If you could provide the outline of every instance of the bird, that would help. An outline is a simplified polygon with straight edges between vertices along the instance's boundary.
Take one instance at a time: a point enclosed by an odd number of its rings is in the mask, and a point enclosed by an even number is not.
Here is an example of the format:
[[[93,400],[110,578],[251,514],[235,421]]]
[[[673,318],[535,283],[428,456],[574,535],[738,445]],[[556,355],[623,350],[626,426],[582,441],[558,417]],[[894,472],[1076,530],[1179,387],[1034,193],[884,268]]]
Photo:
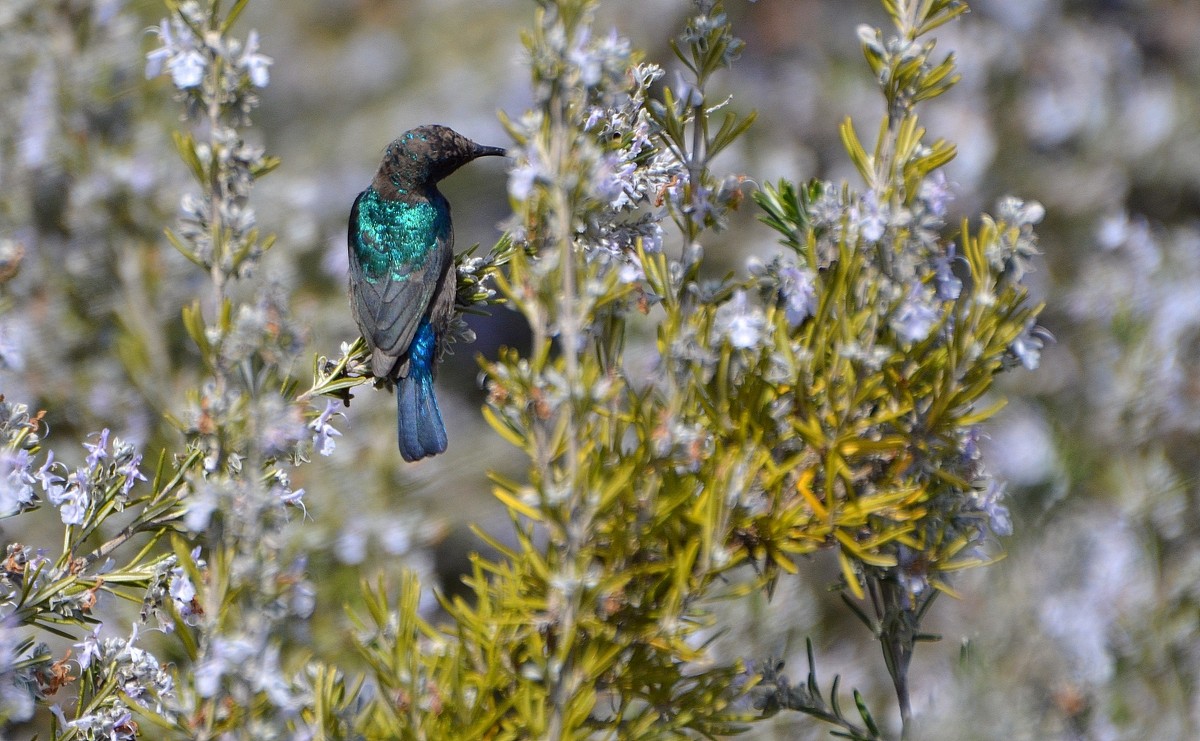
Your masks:
[[[437,187],[438,182],[469,162],[483,156],[505,156],[505,148],[480,145],[444,125],[425,125],[407,131],[389,144],[370,186],[356,197],[348,224],[349,288],[352,313],[370,351],[372,375],[396,387],[398,447],[404,460],[411,462],[446,451],[448,440],[433,384],[445,334],[454,314],[457,281],[453,265],[453,237],[450,204]]]

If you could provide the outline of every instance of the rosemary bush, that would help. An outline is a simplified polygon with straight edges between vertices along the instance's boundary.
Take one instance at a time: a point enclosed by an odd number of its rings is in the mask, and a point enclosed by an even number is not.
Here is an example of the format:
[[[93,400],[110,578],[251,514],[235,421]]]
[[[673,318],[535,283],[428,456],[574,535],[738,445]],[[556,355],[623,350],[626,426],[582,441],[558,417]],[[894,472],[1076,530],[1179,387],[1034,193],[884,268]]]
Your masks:
[[[491,490],[512,518],[512,537],[479,531],[494,555],[473,555],[467,596],[440,597],[437,617],[422,607],[423,584],[410,573],[395,587],[361,567],[362,596],[348,608],[355,658],[305,646],[317,591],[285,530],[307,526],[303,468],[337,456],[339,411],[368,392],[364,344],[349,337],[332,357],[317,353],[291,314],[289,290],[261,268],[274,241],[258,229],[251,189],[280,164],[247,134],[272,68],[256,33],[237,30],[247,1],[168,2],[145,73],[167,77],[183,118],[174,139],[189,185],[163,238],[146,226],[168,208],[113,185],[106,238],[123,246],[119,314],[111,345],[124,393],[158,412],[136,446],[107,430],[82,436],[83,464],[43,415],[7,392],[0,406],[0,516],[6,517],[0,603],[0,724],[66,738],[451,738],[710,737],[747,731],[778,713],[804,713],[850,739],[896,738],[914,732],[910,663],[938,594],[953,594],[954,573],[993,561],[1012,525],[1001,484],[987,472],[979,445],[985,422],[1003,406],[991,384],[1006,369],[1037,366],[1045,334],[1025,284],[1043,208],[1008,197],[991,214],[950,222],[953,186],[942,172],[956,146],[925,131],[917,111],[959,81],[953,55],[935,51],[933,35],[967,10],[960,0],[884,0],[889,29],[859,28],[865,70],[879,88],[879,127],[845,119],[837,132],[859,180],[758,183],[752,175],[714,169],[754,122],[747,101],[718,94],[721,77],[745,49],[719,1],[696,0],[671,47],[681,72],[672,78],[618,34],[596,29],[594,0],[540,0],[525,39],[534,103],[503,120],[513,141],[506,234],[490,249],[458,256],[459,305],[465,311],[515,310],[531,327],[531,347],[480,361],[488,395],[481,416],[522,461],[520,474],[491,473]],[[836,559],[844,607],[878,644],[899,718],[819,680],[811,644],[802,682],[775,656],[718,657],[712,645],[727,604],[769,595],[824,553]],[[775,253],[724,276],[706,260],[706,245],[738,209],[754,209],[780,240]],[[24,266],[19,240],[4,238],[0,259],[5,279]],[[116,23],[120,12],[98,2],[76,22]],[[28,142],[24,165],[32,181],[45,177]],[[49,218],[35,199],[19,207],[28,219]],[[29,3],[29,23],[62,21]],[[49,519],[61,542],[37,540]],[[650,371],[629,360],[635,352],[653,357]],[[153,293],[156,278],[183,291]],[[13,292],[6,312],[32,297]],[[42,529],[10,525],[42,518]],[[51,260],[31,268],[55,275]]]

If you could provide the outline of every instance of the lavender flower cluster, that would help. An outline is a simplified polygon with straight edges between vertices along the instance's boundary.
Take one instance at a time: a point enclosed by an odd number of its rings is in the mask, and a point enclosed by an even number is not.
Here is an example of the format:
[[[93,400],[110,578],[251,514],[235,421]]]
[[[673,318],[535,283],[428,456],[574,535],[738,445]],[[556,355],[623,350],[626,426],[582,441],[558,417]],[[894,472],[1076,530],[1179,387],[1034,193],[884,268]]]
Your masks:
[[[67,561],[51,562],[45,549],[10,542],[0,572],[0,723],[26,721],[32,717],[34,700],[47,701],[64,685],[74,681],[67,657],[53,662],[48,646],[23,638],[15,622],[32,618],[68,623],[92,620],[105,574],[115,568],[113,559],[98,560],[104,549]],[[83,445],[87,452],[83,465],[71,470],[55,461],[53,451],[47,451],[39,466],[35,452],[42,446],[40,415],[31,418],[25,405],[0,399],[0,462],[5,474],[0,481],[1,518],[25,514],[40,508],[45,501],[56,508],[63,524],[78,531],[91,531],[109,512],[126,507],[136,483],[147,480],[140,470],[142,456],[133,445],[110,435],[106,428]],[[135,645],[137,627],[129,639],[99,641],[100,624],[89,637],[77,644],[79,671],[92,674],[100,684],[110,681],[133,702],[142,702],[151,694],[170,694],[173,680],[152,655]],[[127,705],[114,694],[91,712],[67,721],[58,705],[52,706],[63,730],[76,729],[97,738],[135,738],[137,726]],[[85,589],[73,584],[79,577],[91,580],[95,586]]]
[[[213,92],[220,92],[219,105],[231,107],[247,115],[257,100],[248,96],[243,81],[248,81],[254,88],[265,88],[269,83],[269,68],[273,60],[259,52],[259,37],[257,31],[251,31],[244,43],[222,35],[199,35],[195,31],[205,25],[204,10],[196,0],[188,0],[179,4],[179,13],[161,22],[155,31],[162,45],[147,54],[146,79],[157,77],[165,71],[179,92],[201,87],[215,66],[221,67],[222,74],[229,76],[213,84]]]
[[[589,260],[612,266],[624,283],[634,283],[645,276],[636,253],[639,245],[648,253],[656,253],[662,249],[663,233],[661,223],[668,215],[664,200],[680,198],[689,173],[677,154],[653,143],[659,127],[648,110],[649,88],[665,74],[657,64],[631,62],[630,43],[614,32],[598,40],[592,38],[589,25],[582,25],[574,38],[568,39],[561,23],[547,37],[547,56],[564,59],[570,68],[561,72],[567,80],[579,80],[585,95],[567,108],[579,133],[570,152],[579,161],[568,164],[557,160],[536,135],[543,123],[537,106],[513,126],[515,138],[525,143],[515,150],[516,162],[509,177],[509,194],[515,203],[530,200],[535,185],[561,182],[579,198],[587,215],[574,239]],[[522,225],[514,221],[514,236],[519,240],[525,235]]]
[[[0,452],[0,517],[7,517],[38,508],[42,500],[35,489],[35,485],[50,504],[57,508],[63,523],[67,525],[82,525],[100,503],[115,501],[119,506],[128,499],[130,491],[137,482],[146,480],[140,469],[142,457],[134,445],[117,437],[111,437],[107,428],[93,435],[95,441],[83,443],[87,453],[84,465],[72,470],[54,460],[53,451],[48,451],[39,466],[32,451],[40,441],[36,434],[37,422],[31,418],[25,405],[0,399],[0,434],[4,439],[4,445]]]
[[[182,198],[178,234],[172,243],[194,262],[224,274],[245,273],[253,269],[264,248],[257,240],[255,211],[246,203],[253,180],[274,166],[266,159],[263,147],[246,143],[236,127],[248,124],[250,111],[259,104],[256,90],[268,85],[271,59],[260,53],[258,33],[252,30],[244,43],[223,33],[204,33],[207,12],[194,0],[181,3],[177,13],[161,23],[156,32],[162,45],[147,55],[146,78],[168,73],[191,118],[205,118],[211,127],[206,141],[187,143],[184,157],[200,181],[207,172],[219,191],[203,196],[191,193]],[[228,229],[229,239],[221,238],[221,245],[212,241]]]
[[[134,720],[133,710],[124,699],[161,714],[165,710],[162,700],[171,698],[175,690],[173,676],[150,652],[137,645],[139,630],[135,623],[128,638],[100,637],[103,626],[99,625],[81,641],[75,644],[79,668],[94,685],[101,686],[111,683],[122,693],[90,712],[69,719],[59,704],[51,707],[62,732],[77,731],[85,738],[132,740],[140,736],[138,723]]]

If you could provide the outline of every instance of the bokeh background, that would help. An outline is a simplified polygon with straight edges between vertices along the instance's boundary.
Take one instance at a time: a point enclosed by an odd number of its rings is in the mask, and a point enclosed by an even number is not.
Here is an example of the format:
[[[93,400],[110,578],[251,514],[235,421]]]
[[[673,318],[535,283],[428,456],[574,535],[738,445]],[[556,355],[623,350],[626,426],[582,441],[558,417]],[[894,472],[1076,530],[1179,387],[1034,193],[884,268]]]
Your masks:
[[[1008,373],[1000,390],[1011,403],[990,427],[986,461],[1006,479],[1017,530],[1005,561],[961,576],[958,598],[938,602],[930,625],[944,640],[920,647],[912,669],[921,738],[1131,739],[1200,737],[1200,120],[1200,4],[1191,0],[975,0],[967,17],[937,32],[939,49],[956,52],[963,80],[922,115],[931,135],[957,142],[960,156],[946,168],[957,192],[952,212],[973,219],[1010,193],[1046,206],[1035,292],[1047,305],[1042,322],[1054,336],[1037,371]],[[164,240],[187,180],[170,139],[180,114],[167,79],[144,80],[144,58],[164,9],[156,0],[4,0],[0,7],[0,247],[0,394],[46,412],[57,457],[76,463],[84,436],[105,426],[146,446],[148,461],[180,442],[166,416],[182,412],[197,371],[178,313],[199,291],[199,276]],[[519,32],[530,23],[535,3],[521,0],[253,0],[239,26],[259,30],[263,52],[275,59],[251,135],[284,163],[254,191],[258,224],[279,237],[259,276],[291,294],[294,313],[308,329],[309,354],[294,370],[304,379],[312,353],[333,354],[356,333],[345,297],[345,224],[352,198],[368,184],[387,141],[414,125],[443,122],[485,144],[508,144],[496,112],[519,116],[530,98]],[[450,591],[476,542],[468,523],[503,534],[507,520],[489,495],[488,468],[519,476],[524,462],[483,424],[476,355],[526,341],[515,315],[471,319],[480,340],[447,359],[438,386],[452,444],[445,456],[405,466],[395,451],[393,400],[382,391],[357,390],[334,455],[299,470],[310,516],[292,527],[295,550],[307,552],[322,606],[300,639],[333,657],[346,652],[342,603],[355,601],[358,574],[413,568]],[[848,114],[865,133],[876,127],[882,102],[858,49],[856,25],[885,21],[873,0],[728,0],[728,10],[746,52],[720,83],[734,108],[760,114],[750,133],[714,167],[755,180],[855,179],[835,127]],[[719,607],[736,627],[717,643],[723,657],[783,657],[794,680],[804,678],[803,638],[813,637],[824,682],[838,672],[881,708],[889,707],[889,683],[877,647],[827,589],[837,571],[819,556],[779,587],[771,603]],[[495,241],[507,214],[506,174],[501,160],[482,160],[447,181],[459,248]],[[692,9],[688,0],[603,0],[597,30],[615,29],[671,74],[676,65],[667,45]],[[773,237],[748,203],[706,250],[716,270],[744,270],[749,259],[773,254]],[[756,731],[761,738],[823,738],[826,728],[790,715]],[[0,543],[42,536],[1,522]]]

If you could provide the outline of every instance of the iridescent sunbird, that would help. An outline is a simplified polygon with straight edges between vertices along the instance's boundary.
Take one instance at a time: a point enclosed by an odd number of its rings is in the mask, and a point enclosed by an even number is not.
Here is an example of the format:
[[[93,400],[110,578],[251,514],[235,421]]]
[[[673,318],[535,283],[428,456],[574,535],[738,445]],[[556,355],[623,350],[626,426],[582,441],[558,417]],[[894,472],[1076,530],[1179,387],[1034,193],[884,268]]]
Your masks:
[[[437,188],[438,182],[477,157],[505,155],[504,148],[479,145],[443,125],[426,125],[405,132],[388,146],[371,186],[357,196],[350,215],[348,232],[350,293],[353,315],[371,351],[372,375],[396,384],[399,450],[406,461],[414,461],[446,451],[447,435],[432,385],[445,333],[453,317],[456,293],[450,204]]]

